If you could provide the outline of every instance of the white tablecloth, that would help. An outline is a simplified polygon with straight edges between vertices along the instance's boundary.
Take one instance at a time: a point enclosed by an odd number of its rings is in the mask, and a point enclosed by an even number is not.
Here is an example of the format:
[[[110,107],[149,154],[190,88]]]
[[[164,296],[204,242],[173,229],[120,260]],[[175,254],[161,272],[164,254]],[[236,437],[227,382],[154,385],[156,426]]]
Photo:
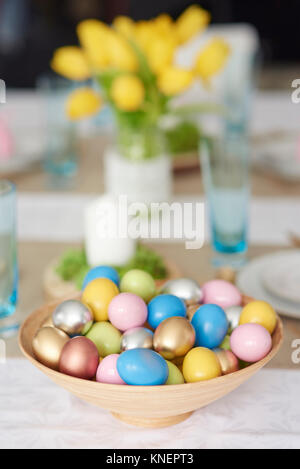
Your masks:
[[[291,370],[263,370],[235,391],[205,408],[198,410],[187,420],[177,425],[163,429],[144,429],[128,426],[116,420],[106,411],[83,402],[56,385],[24,359],[8,359],[6,364],[0,364],[0,448],[149,448],[153,449],[166,448],[300,448],[300,372]]]

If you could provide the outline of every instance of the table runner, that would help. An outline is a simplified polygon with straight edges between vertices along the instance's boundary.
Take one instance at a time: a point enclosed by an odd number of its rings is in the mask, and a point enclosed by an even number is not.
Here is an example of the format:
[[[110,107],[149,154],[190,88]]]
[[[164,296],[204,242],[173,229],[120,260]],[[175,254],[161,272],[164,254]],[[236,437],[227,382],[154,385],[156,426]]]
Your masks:
[[[80,242],[84,237],[84,210],[88,203],[98,195],[76,194],[50,194],[20,193],[18,199],[18,234],[20,240],[41,241],[61,241]],[[249,240],[250,244],[283,245],[289,245],[289,233],[300,233],[300,198],[274,198],[253,197],[250,202],[250,209]],[[173,198],[172,202],[204,202],[203,197],[193,197],[182,194]],[[205,219],[206,227],[205,241],[209,242],[208,217],[206,213]]]
[[[87,404],[56,385],[24,359],[10,359],[4,364],[0,365],[0,448],[171,448],[300,448],[300,403],[299,399],[300,373],[286,370],[263,370],[230,394],[204,408],[197,411],[187,420],[174,426],[163,429],[143,429],[126,425],[114,419],[108,411]]]

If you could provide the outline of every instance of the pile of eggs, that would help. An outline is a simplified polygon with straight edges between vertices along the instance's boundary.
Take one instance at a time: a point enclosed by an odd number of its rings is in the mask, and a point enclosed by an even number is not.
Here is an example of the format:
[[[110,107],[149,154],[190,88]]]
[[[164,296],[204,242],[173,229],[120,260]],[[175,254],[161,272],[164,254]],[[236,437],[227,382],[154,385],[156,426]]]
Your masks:
[[[170,385],[203,381],[234,372],[265,357],[272,348],[272,334],[276,326],[277,318],[273,307],[264,301],[253,301],[242,307],[242,298],[238,289],[232,284],[223,280],[208,281],[201,288],[193,279],[181,278],[167,281],[157,293],[155,281],[147,272],[135,269],[126,273],[121,281],[115,269],[107,266],[99,266],[89,271],[84,281],[81,300],[68,300],[61,303],[35,334],[32,345],[35,356],[43,364],[70,376],[105,383],[125,385]]]

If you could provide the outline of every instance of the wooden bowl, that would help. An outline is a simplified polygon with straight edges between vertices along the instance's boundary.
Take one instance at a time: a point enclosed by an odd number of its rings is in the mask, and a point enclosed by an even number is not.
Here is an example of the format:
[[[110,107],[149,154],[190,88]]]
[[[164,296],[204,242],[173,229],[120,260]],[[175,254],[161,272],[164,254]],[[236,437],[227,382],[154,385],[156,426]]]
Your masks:
[[[43,306],[32,313],[24,322],[19,333],[19,345],[24,355],[38,368],[56,383],[85,401],[109,410],[116,418],[133,425],[148,427],[162,427],[175,424],[188,418],[194,410],[198,409],[218,399],[232,391],[248,379],[273,358],[281,346],[283,338],[283,327],[281,321],[278,317],[277,325],[272,337],[272,350],[265,358],[239,371],[207,381],[166,386],[125,386],[113,385],[84,380],[66,375],[46,367],[35,359],[32,349],[32,340],[37,330],[54,309],[59,302],[55,302]],[[244,297],[244,305],[252,299]]]

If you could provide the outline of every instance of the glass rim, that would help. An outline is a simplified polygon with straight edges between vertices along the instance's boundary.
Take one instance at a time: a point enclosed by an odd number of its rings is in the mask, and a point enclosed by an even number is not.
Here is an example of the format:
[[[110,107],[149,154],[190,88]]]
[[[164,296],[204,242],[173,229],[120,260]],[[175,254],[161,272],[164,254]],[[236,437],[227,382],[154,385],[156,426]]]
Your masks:
[[[0,198],[11,194],[16,192],[16,185],[12,182],[6,179],[0,179]]]

